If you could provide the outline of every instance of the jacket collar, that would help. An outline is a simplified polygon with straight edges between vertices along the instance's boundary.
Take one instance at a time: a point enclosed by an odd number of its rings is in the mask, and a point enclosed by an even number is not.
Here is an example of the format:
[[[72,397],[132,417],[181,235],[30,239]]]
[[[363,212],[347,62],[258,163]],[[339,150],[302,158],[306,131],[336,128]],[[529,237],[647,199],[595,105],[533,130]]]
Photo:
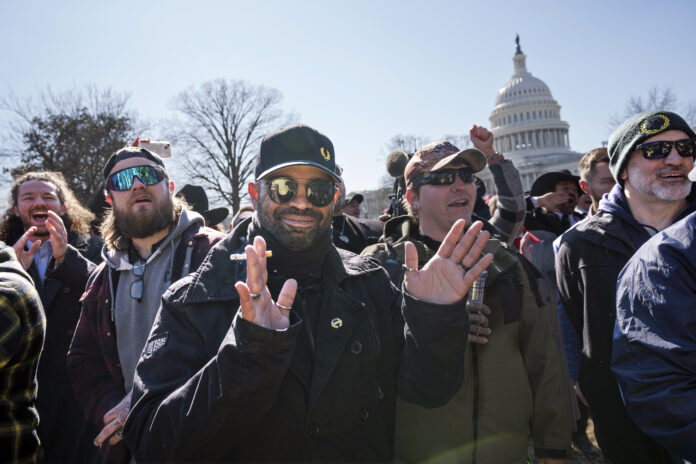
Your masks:
[[[243,254],[247,243],[247,230],[250,220],[245,220],[234,231],[213,247],[211,251],[194,275],[193,280],[184,297],[184,303],[197,303],[207,301],[217,301],[238,299],[238,293],[233,285],[238,281],[244,281],[246,277],[246,264],[245,260],[230,261],[230,254]],[[340,286],[343,280],[362,275],[377,272],[381,269],[377,263],[373,261],[344,250],[340,250],[332,245],[327,256],[328,277],[331,283]]]

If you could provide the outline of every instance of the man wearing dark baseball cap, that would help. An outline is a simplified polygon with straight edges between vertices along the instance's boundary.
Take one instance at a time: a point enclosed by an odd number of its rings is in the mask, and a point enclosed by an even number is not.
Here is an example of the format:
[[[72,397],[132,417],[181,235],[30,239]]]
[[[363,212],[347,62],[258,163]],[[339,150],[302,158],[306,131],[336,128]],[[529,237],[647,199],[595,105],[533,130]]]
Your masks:
[[[600,200],[598,213],[564,234],[556,260],[557,280],[562,302],[570,320],[584,345],[579,371],[579,386],[592,411],[597,441],[605,456],[613,463],[653,463],[672,462],[668,452],[640,430],[627,414],[614,374],[611,370],[612,338],[616,316],[616,283],[621,270],[638,248],[653,235],[696,210],[696,198],[688,175],[694,164],[696,135],[680,115],[666,111],[652,111],[638,114],[625,121],[610,137],[608,148],[610,170],[618,183]]]
[[[148,150],[136,147],[127,147],[113,153],[103,169],[106,201],[110,205],[100,230],[106,246],[102,253],[104,261],[91,275],[82,299],[82,311],[67,357],[67,367],[75,395],[85,414],[101,431],[93,440],[102,458],[109,462],[128,462],[128,450],[122,439],[122,428],[129,410],[135,368],[146,343],[163,295],[171,283],[195,270],[203,260],[214,243],[222,239],[223,235],[206,227],[203,216],[186,208],[174,194],[174,184],[170,181],[161,158]]]
[[[335,461],[392,461],[396,394],[427,407],[445,404],[460,387],[469,317],[458,308],[474,279],[490,264],[491,256],[477,259],[489,235],[475,225],[462,237],[464,222],[454,225],[437,256],[421,271],[413,249],[402,293],[392,286],[382,268],[369,259],[333,247],[330,226],[336,194],[335,151],[330,139],[306,125],[290,125],[264,137],[256,161],[256,181],[249,184],[249,193],[256,210],[250,221],[243,222],[213,250],[197,273],[169,289],[135,376],[134,406],[125,427],[125,436],[138,461],[310,462]]]

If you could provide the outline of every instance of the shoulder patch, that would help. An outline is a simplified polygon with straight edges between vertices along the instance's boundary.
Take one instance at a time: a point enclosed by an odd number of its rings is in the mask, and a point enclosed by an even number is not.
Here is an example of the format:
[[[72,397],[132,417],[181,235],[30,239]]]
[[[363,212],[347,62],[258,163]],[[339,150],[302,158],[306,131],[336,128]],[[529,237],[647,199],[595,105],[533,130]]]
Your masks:
[[[164,332],[153,335],[148,341],[143,352],[143,359],[149,359],[160,350],[166,346],[168,339],[168,332]]]

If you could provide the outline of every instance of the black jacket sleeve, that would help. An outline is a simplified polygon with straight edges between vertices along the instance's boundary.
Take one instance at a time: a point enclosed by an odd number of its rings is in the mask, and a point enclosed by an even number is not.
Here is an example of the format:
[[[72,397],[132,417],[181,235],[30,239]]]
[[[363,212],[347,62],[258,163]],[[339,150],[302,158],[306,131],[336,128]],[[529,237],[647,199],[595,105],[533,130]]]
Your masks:
[[[138,461],[218,461],[235,441],[267,413],[272,404],[288,368],[300,321],[291,319],[291,328],[282,332],[262,328],[242,319],[236,307],[227,307],[229,301],[203,307],[169,305],[165,294],[161,308],[135,374],[131,411],[124,428],[126,442]],[[205,327],[198,325],[188,312],[198,310],[208,311]],[[211,341],[223,339],[219,346],[212,345]]]
[[[465,361],[465,352],[469,327],[468,315],[463,302],[459,302],[449,305],[434,305],[416,299],[403,290],[402,309],[406,323],[404,331],[405,337],[399,383],[399,395],[402,399],[429,408],[442,406],[452,399],[462,385]]]

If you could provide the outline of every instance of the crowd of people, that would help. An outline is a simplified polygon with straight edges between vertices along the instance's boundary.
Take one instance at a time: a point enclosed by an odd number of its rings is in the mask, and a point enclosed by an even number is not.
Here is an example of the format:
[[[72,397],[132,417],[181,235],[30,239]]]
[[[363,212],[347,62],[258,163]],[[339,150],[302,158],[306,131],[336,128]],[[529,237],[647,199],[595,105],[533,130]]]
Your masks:
[[[630,117],[612,134],[607,147],[591,150],[580,159],[577,176],[567,171],[543,173],[525,193],[515,163],[495,151],[492,132],[474,124],[469,133],[473,147],[461,150],[446,139],[426,145],[407,155],[395,200],[378,221],[359,218],[363,195],[348,196],[331,139],[313,128],[297,123],[266,135],[260,145],[248,193],[252,204],[236,211],[227,232],[221,225],[230,214],[227,208],[210,208],[204,188],[190,184],[176,192],[162,157],[142,147],[126,147],[112,154],[103,168],[104,215],[80,205],[60,172],[28,172],[14,179],[10,204],[0,226],[0,462],[318,462],[325,461],[503,463],[564,463],[576,452],[595,455],[612,464],[696,462],[695,319],[688,309],[696,296],[695,228],[696,133],[677,113],[655,110]],[[476,174],[489,168],[496,191],[486,195]],[[598,448],[586,436],[591,417]]]

